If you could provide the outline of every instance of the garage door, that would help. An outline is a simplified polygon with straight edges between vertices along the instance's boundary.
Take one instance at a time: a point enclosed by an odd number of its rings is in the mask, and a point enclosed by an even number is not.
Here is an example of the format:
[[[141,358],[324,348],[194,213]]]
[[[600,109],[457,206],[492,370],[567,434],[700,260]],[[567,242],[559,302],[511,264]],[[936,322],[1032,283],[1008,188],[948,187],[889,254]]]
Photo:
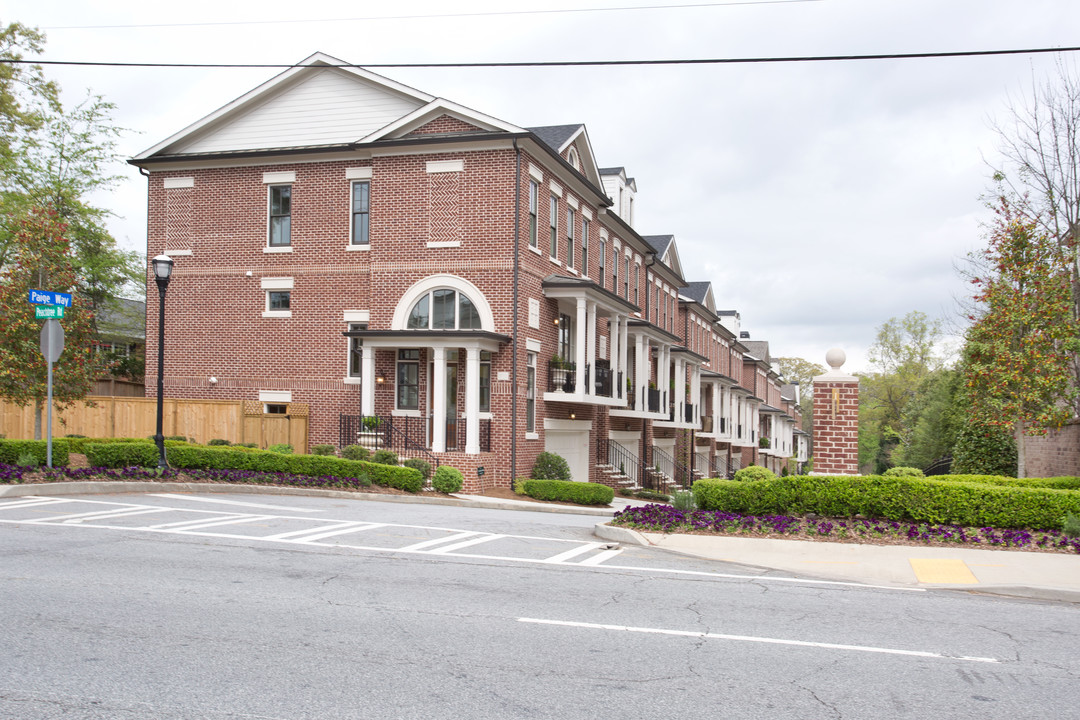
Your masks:
[[[571,472],[571,478],[576,481],[588,482],[589,478],[589,430],[557,430],[547,429],[545,433],[545,450],[559,455],[567,461]]]

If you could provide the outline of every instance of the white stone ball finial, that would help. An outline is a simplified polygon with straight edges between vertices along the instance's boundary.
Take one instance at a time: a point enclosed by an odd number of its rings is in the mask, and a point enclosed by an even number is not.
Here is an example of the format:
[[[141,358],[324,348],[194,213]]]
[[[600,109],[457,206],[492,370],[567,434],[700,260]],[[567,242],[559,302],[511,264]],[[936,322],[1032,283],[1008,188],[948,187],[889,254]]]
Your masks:
[[[828,351],[826,355],[826,361],[833,371],[838,371],[842,365],[846,362],[846,354],[841,348],[833,348]]]

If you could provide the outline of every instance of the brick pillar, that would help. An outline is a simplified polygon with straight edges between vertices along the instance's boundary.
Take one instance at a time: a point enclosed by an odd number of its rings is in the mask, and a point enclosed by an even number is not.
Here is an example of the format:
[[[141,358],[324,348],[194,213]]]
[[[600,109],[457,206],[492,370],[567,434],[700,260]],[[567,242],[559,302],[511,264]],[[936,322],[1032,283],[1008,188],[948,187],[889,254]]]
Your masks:
[[[847,356],[841,349],[831,349],[825,357],[831,369],[823,375],[813,378],[813,475],[858,475],[858,418],[859,384],[858,378],[844,373],[840,370]]]

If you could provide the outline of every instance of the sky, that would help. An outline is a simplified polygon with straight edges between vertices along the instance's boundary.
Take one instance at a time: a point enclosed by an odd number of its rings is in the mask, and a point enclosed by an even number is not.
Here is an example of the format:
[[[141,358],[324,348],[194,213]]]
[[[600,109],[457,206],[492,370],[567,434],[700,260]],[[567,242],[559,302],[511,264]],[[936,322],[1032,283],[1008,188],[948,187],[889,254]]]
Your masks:
[[[987,57],[752,64],[519,68],[374,68],[376,73],[522,127],[585,123],[600,167],[623,166],[636,181],[635,228],[641,235],[674,234],[687,281],[711,281],[718,308],[736,310],[752,339],[769,341],[772,356],[798,356],[823,365],[826,351],[836,346],[847,352],[846,372],[871,370],[866,357],[880,324],[915,310],[946,323],[954,349],[964,328],[956,304],[970,293],[956,269],[982,242],[982,224],[990,217],[982,202],[1000,158],[995,127],[1006,119],[1007,111],[1073,55],[1053,53]],[[38,27],[48,36],[42,60],[163,63],[295,63],[317,51],[357,64],[748,58],[1080,47],[1080,4],[1074,0],[755,0],[721,3],[668,0],[593,0],[413,2],[397,5],[327,0],[305,8],[278,0],[170,3],[9,0],[0,20]],[[65,102],[76,104],[89,90],[116,104],[115,123],[127,129],[118,148],[124,159],[148,148],[280,72],[274,69],[49,67],[45,71],[63,86]],[[146,183],[134,166],[122,165],[123,182],[95,202],[114,213],[109,228],[123,247],[146,252]]]

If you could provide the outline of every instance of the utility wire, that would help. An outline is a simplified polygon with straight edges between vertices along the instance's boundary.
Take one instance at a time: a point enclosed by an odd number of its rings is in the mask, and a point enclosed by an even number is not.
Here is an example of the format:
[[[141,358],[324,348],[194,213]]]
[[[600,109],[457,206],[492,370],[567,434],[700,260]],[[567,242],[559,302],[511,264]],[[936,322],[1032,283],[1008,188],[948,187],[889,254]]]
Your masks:
[[[125,24],[78,26],[61,26],[43,27],[44,30],[123,29],[257,25],[313,23],[332,23],[366,21],[465,18],[557,14],[615,12],[678,9],[694,9],[733,6],[806,3],[811,2],[819,2],[823,0],[734,0],[730,2],[697,3],[689,4],[555,9],[504,11],[483,11],[460,13],[450,13],[310,19],[201,22],[146,24]]]
[[[316,67],[359,68],[509,68],[542,67],[629,66],[792,63],[797,62],[819,62],[968,57],[1057,53],[1080,51],[1080,46],[1066,47],[940,52],[775,57],[686,59],[519,62],[427,63],[345,63],[320,65]],[[122,62],[40,60],[0,58],[0,64],[57,65],[70,66],[181,68],[233,69],[261,68],[266,69],[292,69],[312,66],[291,64]]]

